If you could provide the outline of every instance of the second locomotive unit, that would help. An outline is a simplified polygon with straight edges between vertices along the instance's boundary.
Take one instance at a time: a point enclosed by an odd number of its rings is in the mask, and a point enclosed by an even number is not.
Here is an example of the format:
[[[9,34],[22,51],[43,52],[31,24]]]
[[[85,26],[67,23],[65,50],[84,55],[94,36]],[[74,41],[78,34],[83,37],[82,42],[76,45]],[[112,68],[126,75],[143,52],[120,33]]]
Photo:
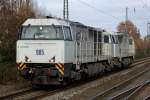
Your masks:
[[[134,43],[132,38],[128,34],[122,33],[110,33],[103,30],[99,28],[92,27],[84,25],[78,22],[67,21],[65,20],[53,18],[44,18],[42,19],[29,19],[25,21],[19,31],[17,45],[17,52],[16,61],[18,65],[18,69],[20,70],[20,74],[26,79],[30,81],[34,84],[62,84],[71,81],[79,80],[85,78],[94,76],[104,72],[105,71],[110,71],[115,68],[119,68],[127,66],[133,62],[135,50],[134,52]]]

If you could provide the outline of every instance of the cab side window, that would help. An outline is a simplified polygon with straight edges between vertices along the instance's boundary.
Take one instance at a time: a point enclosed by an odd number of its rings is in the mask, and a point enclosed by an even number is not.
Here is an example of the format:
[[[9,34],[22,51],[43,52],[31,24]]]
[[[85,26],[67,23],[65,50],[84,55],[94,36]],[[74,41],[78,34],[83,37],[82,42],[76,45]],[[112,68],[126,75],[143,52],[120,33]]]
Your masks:
[[[129,39],[129,45],[132,45],[133,44],[133,40],[131,39]]]
[[[104,43],[109,43],[109,36],[105,35],[104,38]]]
[[[98,42],[100,43],[102,39],[101,34],[101,32],[98,32]]]
[[[112,34],[111,36],[111,40],[113,44],[116,44],[115,38]]]
[[[72,40],[70,28],[68,27],[64,27],[64,30],[65,40],[71,41]]]

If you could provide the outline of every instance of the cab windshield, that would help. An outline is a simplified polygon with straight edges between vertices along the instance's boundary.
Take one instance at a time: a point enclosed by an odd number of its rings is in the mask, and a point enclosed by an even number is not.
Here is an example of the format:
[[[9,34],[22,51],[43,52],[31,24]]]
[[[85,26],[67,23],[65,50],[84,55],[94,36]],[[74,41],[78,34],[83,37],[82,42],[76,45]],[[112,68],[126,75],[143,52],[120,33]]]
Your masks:
[[[44,40],[48,39],[49,41],[49,39],[54,40],[58,39],[56,40],[63,40],[64,38],[62,28],[62,26],[56,26],[52,25],[50,26],[24,26],[23,25],[21,34],[20,38],[25,40],[28,39],[35,40],[33,39],[37,40],[41,40],[46,39]]]
[[[121,43],[122,43],[123,39],[123,35],[117,35],[118,37],[118,42]]]

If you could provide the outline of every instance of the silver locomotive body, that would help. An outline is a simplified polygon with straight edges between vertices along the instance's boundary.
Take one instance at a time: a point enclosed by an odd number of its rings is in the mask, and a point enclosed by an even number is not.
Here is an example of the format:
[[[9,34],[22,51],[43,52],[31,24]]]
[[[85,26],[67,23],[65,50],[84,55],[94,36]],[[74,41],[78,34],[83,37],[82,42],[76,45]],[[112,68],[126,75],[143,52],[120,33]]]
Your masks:
[[[22,26],[19,33],[18,37],[17,46],[17,55],[16,61],[18,64],[18,68],[22,76],[28,80],[29,80],[35,84],[61,84],[67,82],[97,75],[105,71],[109,71],[116,67],[121,67],[123,63],[123,65],[128,65],[133,62],[134,56],[134,44],[133,40],[129,35],[122,33],[109,33],[99,28],[89,27],[77,22],[73,22],[57,19],[28,19]]]

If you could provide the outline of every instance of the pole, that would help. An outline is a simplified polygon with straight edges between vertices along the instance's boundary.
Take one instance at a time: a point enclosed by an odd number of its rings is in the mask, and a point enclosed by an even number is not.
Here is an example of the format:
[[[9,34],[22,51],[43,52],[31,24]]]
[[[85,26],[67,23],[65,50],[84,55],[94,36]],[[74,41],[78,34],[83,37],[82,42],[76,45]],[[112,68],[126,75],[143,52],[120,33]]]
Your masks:
[[[145,52],[146,56],[148,53],[148,38],[150,34],[150,23],[147,23],[147,35],[145,39],[146,43]]]
[[[65,6],[66,0],[64,0],[64,4],[63,15],[64,20],[65,18]]]
[[[64,19],[68,21],[69,19],[69,7],[68,0],[64,0],[64,4],[63,15]]]
[[[67,20],[69,20],[69,9],[68,0],[67,1],[66,5],[67,9]]]
[[[128,7],[127,6],[126,11],[125,24],[125,32],[128,33],[127,23],[128,19]]]
[[[128,7],[126,7],[126,11],[125,22],[125,35],[127,38],[128,33],[129,35],[128,30],[127,22],[128,20]],[[129,56],[129,52],[125,52],[128,54]],[[128,50],[127,51],[129,50],[129,44],[128,46]]]

